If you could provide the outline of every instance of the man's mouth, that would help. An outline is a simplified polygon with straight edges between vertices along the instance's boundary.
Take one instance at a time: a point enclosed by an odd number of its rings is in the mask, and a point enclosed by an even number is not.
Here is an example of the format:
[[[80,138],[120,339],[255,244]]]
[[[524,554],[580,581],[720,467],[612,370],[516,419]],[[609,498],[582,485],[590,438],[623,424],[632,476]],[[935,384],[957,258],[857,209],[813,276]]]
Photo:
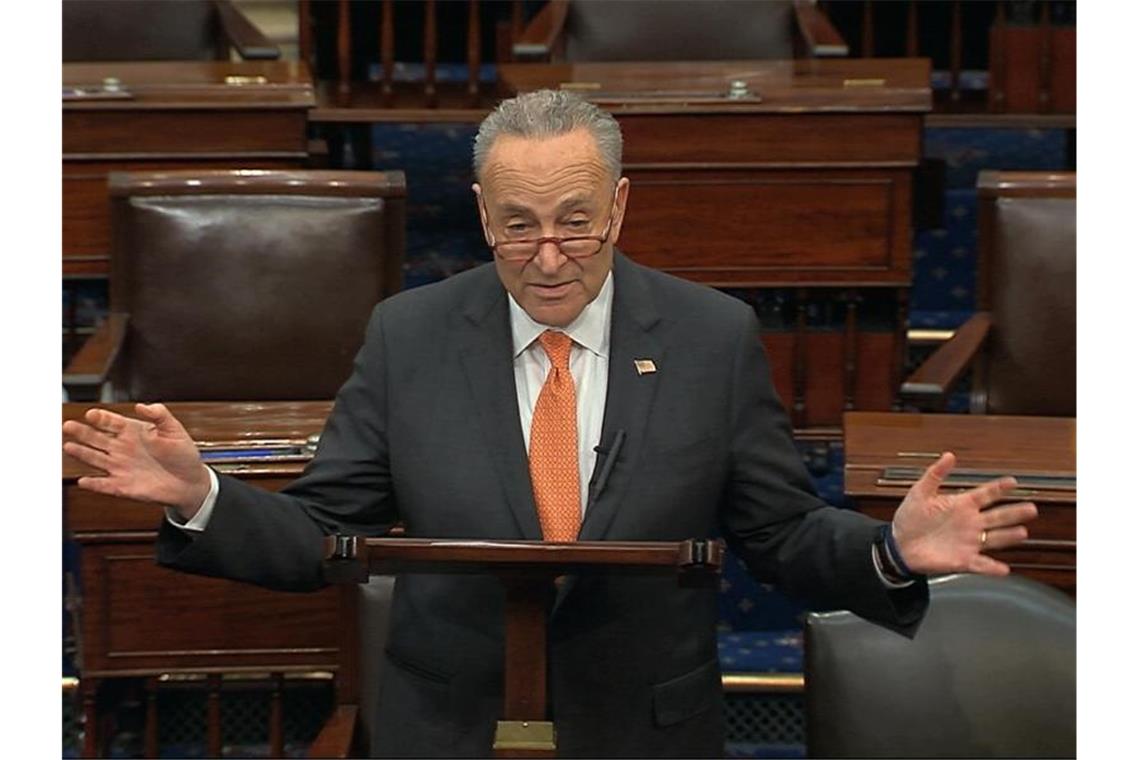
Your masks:
[[[561,297],[567,294],[573,285],[573,281],[553,284],[533,283],[530,286],[531,290],[539,297],[553,299]]]

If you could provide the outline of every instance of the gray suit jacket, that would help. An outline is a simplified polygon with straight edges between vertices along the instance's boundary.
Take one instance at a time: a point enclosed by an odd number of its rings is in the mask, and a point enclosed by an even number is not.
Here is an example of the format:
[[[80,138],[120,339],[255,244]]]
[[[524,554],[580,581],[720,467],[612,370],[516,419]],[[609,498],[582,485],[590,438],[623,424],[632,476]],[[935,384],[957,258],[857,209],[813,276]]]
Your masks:
[[[381,534],[400,519],[411,537],[540,539],[515,393],[507,297],[491,265],[389,299],[376,307],[352,375],[339,393],[316,456],[300,479],[278,495],[224,477],[209,528],[195,539],[164,523],[159,540],[159,562],[180,569],[299,591],[320,586],[320,537],[331,532]],[[622,430],[626,436],[603,491],[593,488],[579,537],[591,540],[679,540],[722,535],[757,577],[825,607],[843,607],[892,625],[912,625],[926,608],[925,583],[900,591],[886,591],[872,567],[871,547],[877,521],[827,506],[816,497],[792,440],[783,408],[773,390],[753,311],[736,299],[634,264],[619,254],[615,258],[609,384],[601,442],[604,447]],[[549,620],[549,698],[562,756],[714,756],[724,751],[715,629],[716,590],[679,588],[674,579],[581,577],[563,586]],[[397,578],[374,752],[395,755],[487,755],[502,703],[503,591],[493,578],[420,574]],[[634,359],[653,359],[658,372],[639,376]]]

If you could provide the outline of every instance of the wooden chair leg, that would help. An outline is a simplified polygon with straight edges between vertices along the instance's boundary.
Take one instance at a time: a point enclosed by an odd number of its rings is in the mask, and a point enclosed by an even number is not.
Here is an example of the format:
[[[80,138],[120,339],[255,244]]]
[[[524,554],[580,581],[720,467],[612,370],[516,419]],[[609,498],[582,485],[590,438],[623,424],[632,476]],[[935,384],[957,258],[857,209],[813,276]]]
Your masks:
[[[80,689],[82,704],[83,725],[82,758],[96,758],[101,755],[99,721],[99,716],[97,706],[97,694],[101,679],[83,677],[80,682]]]
[[[212,757],[221,757],[222,745],[220,708],[222,677],[218,674],[210,674],[208,678],[207,717],[207,752]]]
[[[270,705],[269,726],[270,757],[284,757],[283,722],[283,708],[282,703],[284,678],[282,674],[278,673],[272,675],[273,680]]]
[[[147,678],[146,687],[146,708],[144,730],[144,758],[159,758],[158,725],[158,709],[157,705],[158,677]]]

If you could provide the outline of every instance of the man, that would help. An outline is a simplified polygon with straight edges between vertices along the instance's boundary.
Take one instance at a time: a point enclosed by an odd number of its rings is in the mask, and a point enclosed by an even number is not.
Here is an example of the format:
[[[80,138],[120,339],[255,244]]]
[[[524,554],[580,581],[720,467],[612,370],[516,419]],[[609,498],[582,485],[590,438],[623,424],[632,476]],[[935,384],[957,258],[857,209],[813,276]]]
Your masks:
[[[954,458],[944,455],[909,493],[889,529],[862,515],[825,506],[813,493],[771,383],[754,315],[747,306],[720,293],[640,267],[616,252],[631,186],[620,170],[621,134],[613,118],[568,93],[541,91],[506,101],[482,124],[475,144],[476,202],[495,263],[389,299],[374,311],[352,375],[340,391],[313,462],[287,491],[275,495],[208,471],[181,425],[160,405],[138,406],[141,422],[93,409],[82,423],[66,423],[67,452],[108,474],[79,481],[84,488],[168,505],[158,544],[158,562],[180,569],[297,590],[319,587],[322,533],[381,534],[399,519],[410,537],[576,540],[677,540],[722,534],[757,576],[828,607],[844,607],[893,626],[914,626],[926,606],[926,573],[966,570],[1004,575],[1009,569],[980,551],[1020,543],[1036,510],[1030,503],[987,508],[1015,485],[1008,478],[950,498],[936,493]],[[569,577],[558,589],[549,621],[549,695],[560,755],[714,756],[724,750],[713,589],[682,589],[670,578]],[[374,752],[395,755],[488,755],[503,689],[503,591],[493,578],[414,574],[397,578]]]

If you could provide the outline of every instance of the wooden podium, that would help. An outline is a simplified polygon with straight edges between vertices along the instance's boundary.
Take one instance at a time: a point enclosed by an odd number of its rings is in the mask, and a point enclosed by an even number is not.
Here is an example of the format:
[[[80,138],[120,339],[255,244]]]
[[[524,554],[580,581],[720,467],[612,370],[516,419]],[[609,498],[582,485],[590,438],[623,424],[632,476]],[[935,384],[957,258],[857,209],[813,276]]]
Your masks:
[[[505,651],[505,687],[503,715],[496,728],[494,746],[495,757],[554,757],[558,741],[553,723],[546,714],[546,609],[560,576],[571,574],[677,574],[679,584],[709,583],[719,574],[724,550],[720,541],[694,540],[679,542],[625,542],[591,541],[556,543],[533,541],[441,540],[332,536],[326,539],[325,579],[335,582],[362,583],[371,575],[413,572],[477,574],[498,576],[506,589]]]

